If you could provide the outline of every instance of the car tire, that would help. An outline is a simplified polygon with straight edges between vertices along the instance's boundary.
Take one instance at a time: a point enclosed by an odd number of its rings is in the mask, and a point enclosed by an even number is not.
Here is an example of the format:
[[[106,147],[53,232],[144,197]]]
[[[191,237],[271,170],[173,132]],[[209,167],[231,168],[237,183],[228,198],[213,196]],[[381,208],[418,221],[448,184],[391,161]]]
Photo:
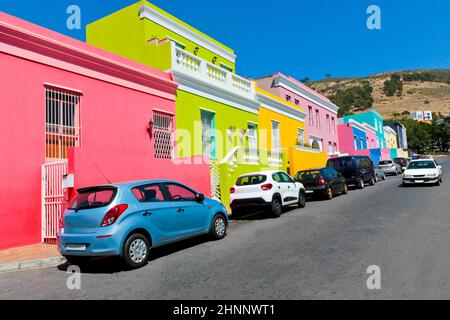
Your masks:
[[[386,175],[384,174],[383,173],[382,180],[386,180]]]
[[[304,192],[302,191],[299,192],[298,201],[298,207],[300,208],[304,208],[306,205],[306,196]]]
[[[75,265],[80,266],[86,264],[87,260],[88,262],[88,257],[78,256],[64,256],[64,257],[71,265]]]
[[[343,186],[343,190],[342,194],[347,194],[348,192],[348,187],[346,183],[345,182]]]
[[[327,200],[331,200],[333,197],[333,192],[331,187],[328,187],[325,194],[325,199]]]
[[[364,187],[365,187],[363,178],[360,178],[358,181],[357,187],[359,188],[357,189],[364,189]]]
[[[282,205],[279,199],[278,198],[274,198],[272,202],[271,209],[270,211],[272,216],[275,218],[277,218],[281,216],[282,210]]]
[[[135,233],[128,237],[128,238],[125,242],[123,248],[123,260],[126,266],[126,267],[134,269],[140,268],[146,264],[149,256],[150,245],[148,240],[143,234]]]
[[[227,231],[227,223],[226,219],[223,214],[218,213],[220,214],[216,214],[212,221],[211,225],[211,229],[210,233],[212,238],[215,240],[219,240],[223,239],[226,235]]]
[[[439,179],[435,184],[436,186],[440,186],[441,182]]]
[[[379,181],[378,175],[375,175],[375,183],[378,183]]]
[[[375,185],[375,181],[373,177],[371,177],[369,183],[370,186],[374,186]]]

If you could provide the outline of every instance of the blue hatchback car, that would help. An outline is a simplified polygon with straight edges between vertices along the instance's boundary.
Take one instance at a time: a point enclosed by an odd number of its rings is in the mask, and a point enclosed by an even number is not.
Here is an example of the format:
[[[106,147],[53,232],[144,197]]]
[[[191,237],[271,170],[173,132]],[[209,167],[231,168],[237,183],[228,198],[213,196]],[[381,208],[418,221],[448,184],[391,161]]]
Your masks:
[[[176,181],[158,180],[116,184],[84,188],[77,190],[77,194],[61,217],[58,247],[62,255],[71,263],[79,263],[84,257],[113,256],[120,256],[129,267],[136,268],[143,266],[147,261],[150,249],[188,238],[209,233],[215,239],[221,239],[225,237],[229,222],[225,207],[217,201],[205,197],[191,188]]]

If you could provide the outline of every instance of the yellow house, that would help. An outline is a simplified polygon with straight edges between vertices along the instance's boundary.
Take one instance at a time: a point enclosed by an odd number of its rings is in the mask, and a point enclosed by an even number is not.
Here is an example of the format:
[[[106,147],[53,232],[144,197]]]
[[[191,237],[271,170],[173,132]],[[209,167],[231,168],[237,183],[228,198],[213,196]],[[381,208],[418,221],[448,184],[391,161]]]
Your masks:
[[[385,144],[386,148],[395,149],[399,148],[398,147],[397,142],[397,136],[396,132],[392,128],[388,126],[384,126],[385,138]]]
[[[261,89],[256,86],[256,100],[260,103],[259,114],[259,146],[261,150],[270,150],[269,153],[282,153],[286,161],[285,163],[287,172],[293,177],[299,170],[326,166],[327,158],[326,153],[305,146],[306,141],[305,122],[306,114],[302,108],[284,100]]]

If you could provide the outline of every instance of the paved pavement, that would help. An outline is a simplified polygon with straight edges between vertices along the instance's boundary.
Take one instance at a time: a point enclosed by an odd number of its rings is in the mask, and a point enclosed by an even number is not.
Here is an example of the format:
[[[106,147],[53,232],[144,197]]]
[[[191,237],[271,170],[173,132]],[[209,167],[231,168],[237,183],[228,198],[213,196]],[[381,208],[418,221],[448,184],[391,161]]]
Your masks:
[[[236,299],[413,299],[450,298],[450,174],[446,174],[442,186],[401,187],[401,177],[393,177],[363,190],[355,190],[329,201],[309,201],[305,209],[293,209],[287,212],[279,219],[269,219],[256,215],[234,223],[225,240],[215,242],[204,239],[197,239],[155,250],[153,258],[146,267],[132,271],[122,271],[115,259],[101,259],[85,267],[81,276],[81,290],[68,290],[66,286],[67,275],[67,264],[56,267],[0,274],[0,299]],[[369,265],[378,265],[381,269],[381,290],[368,290],[366,284],[368,276],[366,270]],[[450,172],[450,160],[443,163],[444,174]]]

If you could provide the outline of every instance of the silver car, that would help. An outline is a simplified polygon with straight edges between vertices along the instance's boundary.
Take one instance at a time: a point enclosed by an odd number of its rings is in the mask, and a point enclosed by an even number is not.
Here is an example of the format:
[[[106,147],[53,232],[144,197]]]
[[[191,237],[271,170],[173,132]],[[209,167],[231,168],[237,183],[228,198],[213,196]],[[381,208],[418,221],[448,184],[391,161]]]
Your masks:
[[[375,178],[376,182],[387,179],[386,178],[386,177],[384,169],[377,165],[377,166],[374,167],[375,173]]]
[[[382,169],[383,169],[385,174],[390,174],[395,175],[402,174],[402,169],[400,165],[396,163],[392,160],[381,160],[378,164],[378,166]]]

